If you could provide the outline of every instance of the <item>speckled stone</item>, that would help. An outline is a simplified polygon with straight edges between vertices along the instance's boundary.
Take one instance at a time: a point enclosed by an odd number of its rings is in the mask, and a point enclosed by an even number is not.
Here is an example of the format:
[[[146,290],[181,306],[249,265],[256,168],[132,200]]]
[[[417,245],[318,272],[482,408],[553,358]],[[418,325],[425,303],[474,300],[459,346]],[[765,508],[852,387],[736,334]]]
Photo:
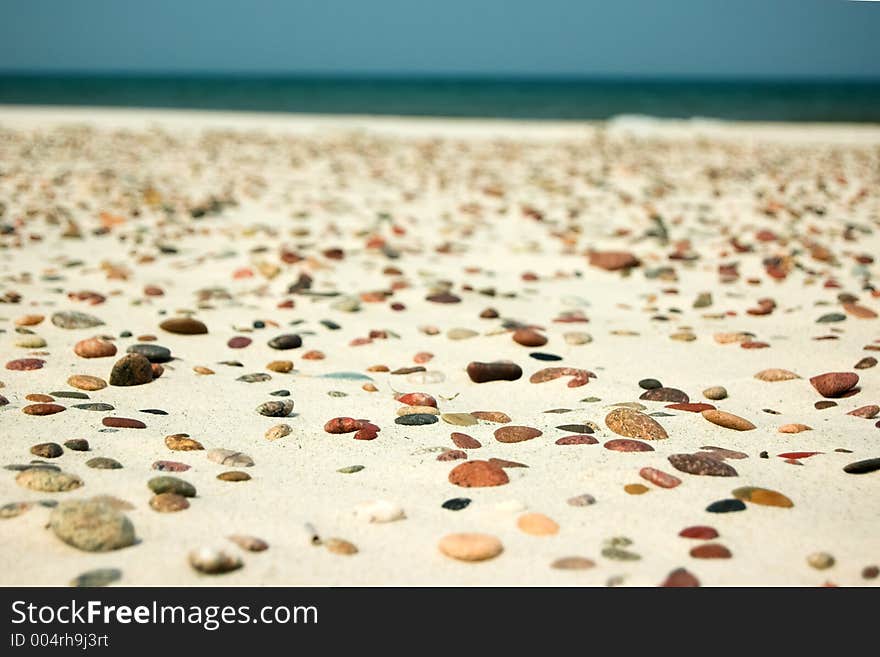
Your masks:
[[[130,520],[122,513],[106,502],[94,500],[62,502],[53,511],[49,519],[49,525],[57,537],[66,543],[81,550],[91,552],[104,552],[123,548],[133,545],[135,541],[135,530]]]

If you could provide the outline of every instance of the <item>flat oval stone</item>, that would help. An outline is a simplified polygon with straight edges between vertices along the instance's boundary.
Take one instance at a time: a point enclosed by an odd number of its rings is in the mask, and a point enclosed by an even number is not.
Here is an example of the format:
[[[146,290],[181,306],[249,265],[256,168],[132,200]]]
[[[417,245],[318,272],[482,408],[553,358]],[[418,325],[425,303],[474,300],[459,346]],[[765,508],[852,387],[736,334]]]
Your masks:
[[[226,537],[231,541],[237,545],[242,549],[252,552],[261,552],[267,550],[269,546],[267,542],[257,537],[246,535],[236,534]]]
[[[104,380],[97,377],[86,375],[73,375],[67,379],[68,385],[81,390],[94,391],[100,390],[106,387],[107,383]]]
[[[207,326],[197,319],[190,317],[180,317],[176,318],[170,318],[160,323],[160,328],[170,333],[186,335],[192,335],[207,334],[208,330]]]
[[[789,424],[781,425],[778,429],[779,432],[788,434],[792,434],[799,433],[804,431],[813,430],[809,426],[804,424],[798,423],[793,423]]]
[[[238,482],[247,481],[251,479],[251,477],[248,473],[241,471],[227,471],[217,475],[217,479],[220,480],[230,482]]]
[[[399,416],[395,420],[395,424],[401,425],[412,426],[424,425],[437,423],[438,419],[436,415],[425,413],[416,413]]]
[[[105,324],[101,319],[89,314],[77,311],[61,311],[54,313],[51,317],[51,321],[55,326],[65,329],[76,329],[91,328]]]
[[[65,441],[64,446],[74,451],[89,451],[89,442],[85,439],[69,439],[71,440]]]
[[[84,572],[70,581],[70,586],[74,587],[93,588],[106,586],[122,579],[122,571],[114,568],[100,568]]]
[[[53,397],[59,398],[82,399],[89,399],[89,396],[85,393],[73,391],[54,391],[49,394]]]
[[[761,505],[789,508],[794,506],[792,501],[787,497],[779,492],[763,488],[753,487],[741,487],[736,489],[731,493],[737,499],[750,502]]]
[[[51,442],[37,444],[31,447],[30,451],[33,455],[44,458],[55,458],[60,457],[63,453],[63,449],[58,443]]]
[[[302,346],[302,339],[300,335],[296,334],[284,334],[275,337],[268,341],[268,346],[273,349],[280,350],[289,350],[298,348]]]
[[[691,588],[700,586],[699,580],[690,572],[683,568],[679,568],[672,571],[661,585],[662,587],[683,588]]]
[[[67,492],[81,487],[84,482],[77,476],[54,469],[29,467],[18,474],[15,480],[18,484],[28,489],[46,492]]]
[[[517,521],[517,525],[521,531],[531,535],[540,536],[555,535],[559,530],[559,525],[550,518],[543,514],[537,513],[527,513],[520,516]]]
[[[22,412],[29,415],[42,416],[55,414],[66,410],[66,407],[52,403],[38,403],[26,406],[22,408]]]
[[[257,407],[256,412],[263,416],[272,417],[286,417],[293,411],[294,405],[294,401],[289,399],[285,399],[281,401],[271,401],[263,403]]]
[[[596,503],[595,497],[589,494],[582,494],[569,498],[566,503],[571,506],[579,507],[583,507],[590,506]]]
[[[707,399],[714,400],[722,400],[728,397],[728,391],[722,386],[714,386],[704,389],[703,394]]]
[[[521,328],[514,331],[512,337],[513,341],[523,346],[530,347],[539,347],[544,345],[548,342],[547,337],[535,330],[527,328]]]
[[[117,352],[117,348],[113,343],[101,338],[96,337],[77,342],[74,348],[74,353],[83,358],[101,358],[114,356]]]
[[[470,426],[478,423],[477,419],[468,413],[445,413],[440,416],[444,422],[457,426]]]
[[[172,357],[170,349],[160,345],[152,343],[140,343],[129,346],[126,351],[131,354],[138,354],[144,357],[152,363],[162,363],[170,361]]]
[[[196,490],[194,486],[188,482],[173,476],[164,475],[150,479],[147,484],[149,489],[156,494],[169,493],[174,493],[186,497],[196,497]]]
[[[135,541],[135,532],[133,524],[123,513],[106,502],[95,500],[68,501],[60,504],[52,511],[49,520],[49,525],[57,537],[66,543],[81,550],[91,552],[104,552],[123,548],[133,545]]]
[[[453,498],[444,502],[441,506],[445,509],[449,510],[456,511],[462,510],[469,506],[472,500],[468,498]]]
[[[638,382],[639,387],[645,390],[649,390],[656,389],[663,387],[661,382],[659,380],[651,378],[645,378]]]
[[[255,383],[269,381],[272,377],[265,373],[260,372],[254,373],[247,374],[237,377],[237,381],[248,383]]]
[[[662,426],[652,418],[635,410],[627,408],[616,408],[605,417],[605,424],[614,432],[628,438],[636,438],[644,440],[658,440],[668,438],[668,434]]]
[[[691,557],[702,559],[727,559],[732,557],[732,555],[728,548],[722,545],[715,543],[702,544],[691,549],[689,553]]]
[[[524,426],[509,425],[501,427],[495,430],[494,435],[499,442],[506,443],[515,443],[530,440],[543,435],[543,432],[535,428]]]
[[[458,465],[449,473],[448,478],[451,484],[463,487],[489,487],[503,485],[509,483],[509,479],[503,468],[487,461],[473,460]]]
[[[580,434],[563,437],[556,440],[555,444],[564,446],[567,445],[587,445],[598,444],[598,440],[594,436],[587,434]]]
[[[741,500],[735,499],[724,499],[711,503],[705,510],[711,513],[725,513],[742,511],[746,510],[746,505]]]
[[[702,540],[708,540],[716,538],[719,536],[718,532],[714,528],[707,526],[691,526],[680,531],[678,535],[681,537]]]
[[[471,415],[477,419],[497,423],[505,424],[511,422],[510,416],[505,413],[498,411],[472,411]]]
[[[645,391],[638,399],[644,400],[677,403],[687,403],[690,401],[688,395],[682,391],[674,388],[661,387]]]
[[[471,380],[476,383],[482,383],[501,380],[506,381],[513,381],[522,378],[522,369],[516,364],[510,361],[481,362],[473,361],[467,367],[467,372]]]
[[[878,361],[875,357],[866,357],[861,359],[854,365],[854,369],[868,369],[873,367],[877,365]]]
[[[810,382],[813,386],[822,396],[834,398],[842,396],[857,385],[859,381],[859,377],[856,373],[842,372],[831,372],[811,377]]]
[[[160,460],[154,462],[151,466],[153,470],[171,472],[181,472],[189,470],[191,466],[180,462],[164,460]]]
[[[714,424],[722,427],[738,431],[743,431],[752,430],[756,428],[754,424],[743,418],[727,412],[722,411],[715,409],[710,410],[704,410],[701,414],[705,419]]]
[[[18,371],[31,371],[41,369],[44,365],[46,361],[38,358],[23,358],[21,359],[17,359],[7,362],[5,366],[7,370]]]
[[[556,426],[555,428],[564,431],[580,434],[586,434],[593,433],[598,430],[598,427],[592,423],[588,424],[565,424]]]
[[[354,509],[354,515],[359,520],[371,523],[383,523],[392,522],[404,519],[406,517],[403,508],[393,502],[386,500],[375,500],[357,504]]]
[[[639,472],[641,477],[660,487],[669,489],[674,488],[681,484],[681,479],[657,469],[649,467],[644,467]]]
[[[294,363],[289,360],[275,360],[270,362],[266,365],[266,369],[276,372],[281,373],[288,373],[293,370]]]
[[[543,352],[530,352],[529,356],[534,359],[541,361],[549,362],[560,361],[564,359],[560,356],[554,354]]]
[[[863,406],[847,413],[847,415],[868,419],[872,419],[880,413],[880,406],[872,404],[870,405]]]
[[[136,419],[116,417],[106,417],[102,419],[102,423],[104,426],[117,428],[146,429],[146,424]]]
[[[174,451],[196,451],[204,449],[203,445],[198,441],[191,438],[186,434],[180,433],[182,434],[174,434],[166,436],[164,440],[166,447]]]
[[[86,466],[95,469],[120,469],[124,466],[118,461],[108,457],[95,457],[85,462]]]
[[[463,433],[453,432],[450,437],[457,448],[464,449],[476,449],[482,446],[479,441],[468,435]]]
[[[110,385],[115,386],[135,386],[150,383],[154,377],[151,363],[147,358],[140,354],[136,353],[131,353],[123,357],[116,362],[113,367],[109,379]]]
[[[777,382],[798,379],[802,378],[794,372],[788,370],[776,368],[771,368],[760,371],[754,375],[756,379],[767,382]]]
[[[201,573],[213,575],[222,574],[234,571],[242,567],[244,562],[236,555],[232,555],[222,550],[210,547],[203,547],[192,551],[188,556],[188,561],[193,568]]]
[[[551,568],[562,570],[584,570],[592,568],[596,565],[593,560],[587,558],[575,556],[570,557],[564,557],[554,560],[551,564]]]
[[[705,455],[691,454],[673,454],[668,457],[669,462],[678,470],[691,474],[709,476],[722,476],[727,477],[734,476],[738,476],[737,471],[731,466],[720,460]]]
[[[110,404],[97,402],[91,402],[93,403],[76,404],[71,407],[81,410],[94,411],[103,412],[116,410],[114,406]]]
[[[700,412],[708,410],[715,410],[716,407],[710,404],[704,403],[677,403],[668,405],[665,407],[673,410],[677,410],[689,412]]]
[[[168,513],[181,511],[187,509],[190,505],[186,497],[172,492],[165,492],[153,496],[149,503],[151,508],[159,512]]]
[[[207,458],[211,461],[223,465],[235,467],[250,467],[254,465],[253,459],[248,455],[232,450],[220,448],[216,448],[207,451]]]
[[[494,558],[501,554],[503,550],[503,545],[499,539],[491,535],[476,533],[459,533],[443,536],[438,545],[439,549],[444,555],[460,561],[473,562],[483,561]]]
[[[637,440],[625,439],[613,439],[603,444],[605,448],[613,451],[626,452],[647,452],[654,451],[654,448],[648,444]]]
[[[252,339],[248,337],[244,336],[235,336],[227,341],[227,347],[233,349],[240,349],[248,347],[252,343]]]
[[[880,470],[880,458],[873,458],[859,461],[848,464],[843,468],[844,472],[851,474],[865,474]]]

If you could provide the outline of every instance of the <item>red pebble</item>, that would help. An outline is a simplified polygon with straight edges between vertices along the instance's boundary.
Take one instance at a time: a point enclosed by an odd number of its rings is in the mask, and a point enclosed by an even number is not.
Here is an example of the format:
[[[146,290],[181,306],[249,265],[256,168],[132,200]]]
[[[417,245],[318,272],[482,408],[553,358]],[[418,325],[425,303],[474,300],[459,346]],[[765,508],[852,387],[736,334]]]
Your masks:
[[[613,439],[604,444],[605,448],[613,451],[628,452],[645,452],[654,451],[654,448],[646,443],[640,441],[628,439]]]
[[[251,338],[243,336],[236,336],[229,339],[227,345],[229,348],[238,349],[244,348],[250,345],[252,342]]]
[[[778,456],[785,459],[801,459],[810,457],[818,454],[822,454],[822,452],[790,452],[779,454]]]
[[[435,356],[429,352],[419,352],[414,356],[413,361],[418,364],[429,362]]]
[[[425,393],[415,392],[413,393],[407,393],[396,397],[396,400],[404,404],[412,406],[430,406],[436,408],[438,407],[436,399]]]
[[[456,432],[451,433],[451,438],[456,447],[463,449],[474,449],[479,448],[482,446],[480,442],[467,434]]]
[[[22,359],[18,359],[7,362],[5,369],[17,371],[28,371],[42,368],[46,361],[41,359],[31,358],[26,358]]]
[[[692,526],[684,529],[679,532],[680,537],[704,540],[714,539],[719,536],[718,532],[713,527],[707,526]]]
[[[657,469],[649,467],[644,467],[639,472],[641,477],[660,487],[669,489],[674,488],[682,483],[680,479],[674,476]]]
[[[731,558],[732,554],[724,545],[710,543],[697,546],[690,550],[690,557],[702,559],[726,559]]]
[[[102,425],[109,427],[143,429],[147,426],[142,422],[136,419],[113,417],[105,417],[102,421]]]
[[[580,434],[578,435],[573,435],[564,437],[557,440],[554,444],[561,445],[588,445],[597,444],[598,440],[594,437],[588,434]]]
[[[700,583],[698,579],[686,569],[680,568],[671,572],[661,586],[664,587],[699,587]]]
[[[467,454],[460,450],[448,450],[437,457],[437,461],[449,461],[467,459]]]
[[[356,431],[362,428],[362,421],[349,417],[338,417],[330,420],[325,423],[324,428],[325,432],[333,434],[342,434]]]
[[[691,412],[701,412],[705,410],[714,410],[717,408],[711,404],[703,403],[676,403],[667,405],[666,408]]]

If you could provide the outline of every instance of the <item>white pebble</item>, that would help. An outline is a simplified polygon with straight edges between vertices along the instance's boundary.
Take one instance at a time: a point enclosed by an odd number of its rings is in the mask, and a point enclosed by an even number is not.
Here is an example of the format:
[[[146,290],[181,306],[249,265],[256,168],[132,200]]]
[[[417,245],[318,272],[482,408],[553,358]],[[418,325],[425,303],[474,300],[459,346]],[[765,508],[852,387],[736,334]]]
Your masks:
[[[385,500],[377,500],[358,504],[355,508],[354,512],[357,519],[367,522],[378,523],[391,522],[405,518],[405,514],[403,508],[392,502]]]

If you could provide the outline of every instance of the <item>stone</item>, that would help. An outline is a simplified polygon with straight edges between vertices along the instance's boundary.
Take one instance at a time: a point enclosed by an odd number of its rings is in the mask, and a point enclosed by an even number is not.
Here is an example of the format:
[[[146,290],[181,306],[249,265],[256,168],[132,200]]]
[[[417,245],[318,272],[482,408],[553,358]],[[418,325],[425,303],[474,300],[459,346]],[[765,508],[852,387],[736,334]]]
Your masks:
[[[53,442],[47,442],[34,445],[30,449],[31,454],[44,458],[55,458],[59,457],[63,454],[63,450],[61,446]]]
[[[22,408],[22,412],[29,415],[42,416],[51,415],[65,411],[67,407],[52,403],[39,403],[28,405]]]
[[[847,415],[868,419],[874,419],[880,412],[880,406],[872,404],[860,407],[847,413]]]
[[[663,587],[686,588],[699,587],[701,582],[690,572],[683,568],[679,568],[672,571],[661,585]]]
[[[457,511],[462,510],[469,506],[472,500],[468,498],[452,498],[442,503],[442,508],[453,511]]]
[[[288,360],[275,360],[270,362],[266,365],[266,369],[276,372],[281,373],[288,373],[292,371],[294,365],[292,361]]]
[[[842,372],[831,372],[811,377],[810,382],[817,391],[824,397],[829,397],[834,398],[842,396],[856,386],[859,381],[859,377],[856,373]]]
[[[554,444],[563,446],[572,445],[589,445],[598,444],[599,441],[591,435],[587,434],[579,434],[577,435],[566,436],[556,440]]]
[[[502,553],[503,545],[499,539],[491,535],[476,533],[457,533],[444,536],[438,544],[439,549],[444,555],[460,561],[473,562],[485,561],[496,557]]]
[[[248,347],[252,342],[251,338],[244,336],[236,336],[227,340],[227,347],[233,349],[240,349]]]
[[[835,563],[834,557],[830,554],[826,552],[817,552],[810,554],[807,558],[807,563],[813,568],[819,570],[825,570],[832,567]]]
[[[661,382],[659,380],[651,378],[647,378],[639,381],[638,383],[639,387],[645,390],[657,389],[663,387]]]
[[[669,404],[665,407],[672,410],[679,410],[687,412],[698,413],[708,410],[715,410],[716,407],[710,404],[704,403],[695,403],[691,402],[687,403]]]
[[[188,434],[183,433],[167,435],[164,440],[166,447],[174,451],[194,451],[203,450],[204,448],[200,442],[190,438]]]
[[[406,517],[403,508],[396,504],[387,500],[376,500],[362,503],[355,506],[354,513],[356,519],[366,522],[373,523],[382,523],[391,522],[404,519]]]
[[[122,513],[106,502],[95,500],[61,502],[52,512],[49,519],[49,526],[58,538],[70,545],[86,552],[104,552],[128,547],[135,543],[135,529],[130,520]]]
[[[208,460],[223,465],[235,467],[250,467],[254,465],[253,459],[249,456],[240,452],[232,450],[220,448],[208,450],[207,455]]]
[[[550,518],[545,515],[538,513],[527,513],[520,516],[517,521],[518,528],[525,533],[537,536],[545,536],[557,534],[559,530],[559,525]]]
[[[237,545],[242,549],[251,552],[261,552],[267,550],[269,546],[267,542],[260,538],[248,535],[235,534],[226,537],[231,541]]]
[[[74,347],[75,354],[83,358],[101,358],[114,356],[117,352],[117,348],[113,343],[98,337],[78,341]]]
[[[800,433],[800,432],[812,430],[812,428],[807,425],[799,423],[792,423],[788,424],[782,425],[778,428],[778,432],[782,433],[791,434]]]
[[[705,526],[691,526],[680,531],[678,535],[681,537],[686,538],[702,540],[710,540],[718,537],[719,535],[717,531],[713,527]]]
[[[172,493],[186,497],[196,497],[196,489],[192,484],[176,477],[166,475],[151,478],[147,484],[149,489],[155,494]]]
[[[875,357],[866,357],[861,359],[854,365],[854,369],[868,369],[873,367],[877,365],[878,361]]]
[[[706,543],[692,548],[689,553],[691,557],[701,559],[727,559],[732,557],[732,555],[728,548],[722,545],[714,543]]]
[[[153,496],[149,503],[151,508],[158,512],[167,513],[181,511],[187,509],[190,505],[186,497],[172,492],[165,492]]]
[[[523,346],[530,347],[539,347],[547,344],[548,340],[545,336],[535,330],[527,328],[521,328],[514,331],[512,335],[513,341]]]
[[[714,386],[705,389],[702,394],[706,398],[712,400],[722,400],[728,398],[728,391],[722,386]]]
[[[86,466],[95,469],[122,469],[123,465],[117,460],[107,457],[96,457],[86,461]]]
[[[271,401],[262,403],[257,407],[256,412],[263,416],[272,417],[285,417],[290,415],[294,407],[294,401],[289,399],[285,399],[281,401]]]
[[[67,492],[81,487],[83,483],[79,477],[62,471],[56,471],[43,468],[28,468],[20,472],[16,478],[16,482],[23,487],[33,490],[45,492]]]
[[[344,556],[350,556],[358,553],[358,549],[352,542],[338,538],[328,538],[322,542],[325,548],[331,553]]]
[[[457,448],[464,449],[476,449],[482,446],[479,441],[468,435],[463,433],[453,432],[450,437]]]
[[[589,334],[582,332],[567,332],[562,335],[566,343],[573,346],[578,346],[588,344],[594,339]]]
[[[513,420],[505,413],[497,411],[472,411],[471,415],[479,420],[482,420],[497,423],[505,424],[510,422]]]
[[[690,474],[708,476],[722,476],[727,477],[738,476],[737,472],[733,467],[718,459],[706,455],[690,454],[673,454],[668,457],[669,462],[678,470]]]
[[[273,349],[278,350],[289,350],[298,348],[302,346],[302,339],[300,335],[296,334],[284,334],[275,337],[268,341],[268,346]]]
[[[151,382],[154,378],[151,363],[147,358],[140,354],[128,354],[117,361],[112,369],[109,379],[110,385],[115,386],[133,386],[146,384]]]
[[[476,383],[482,383],[494,381],[513,381],[522,378],[522,369],[517,365],[510,361],[481,362],[473,361],[467,367],[467,372],[471,380]]]
[[[648,467],[644,467],[639,471],[639,475],[643,478],[660,487],[669,489],[674,488],[682,483],[680,479],[655,468]]]
[[[216,475],[218,480],[230,482],[239,482],[251,480],[251,476],[247,473],[242,471],[227,471]]]
[[[585,570],[595,567],[595,562],[592,560],[587,558],[575,556],[564,557],[554,560],[551,564],[551,568],[562,570]]]
[[[760,371],[754,375],[756,379],[767,382],[776,382],[799,379],[802,377],[793,372],[788,370],[776,368],[771,368]]]
[[[94,391],[100,390],[106,387],[107,384],[104,380],[97,377],[86,375],[72,375],[67,380],[68,385],[81,390]]]
[[[471,426],[478,423],[477,419],[468,413],[445,413],[440,416],[444,422],[457,426]]]
[[[507,443],[517,443],[533,439],[543,435],[543,432],[534,428],[525,426],[507,425],[499,428],[495,430],[494,435],[498,442]]]
[[[54,313],[51,317],[51,321],[55,326],[65,329],[76,329],[91,328],[103,325],[103,321],[92,315],[76,311],[62,311]]]
[[[122,578],[122,571],[114,568],[99,568],[82,573],[69,582],[70,587],[94,588],[106,586],[118,581]]]
[[[654,451],[654,448],[648,444],[637,440],[625,439],[614,439],[606,442],[603,446],[607,449],[620,452],[645,452]]]
[[[640,265],[641,263],[639,259],[631,253],[622,251],[591,251],[588,255],[590,265],[608,271],[613,271],[626,270]]]
[[[637,483],[635,484],[628,484],[624,486],[624,490],[627,494],[634,495],[640,495],[646,493],[650,491],[650,489],[642,484]]]
[[[37,335],[25,335],[15,339],[14,346],[27,349],[40,349],[46,347],[47,343],[45,339]]]
[[[170,318],[160,323],[160,328],[169,333],[185,335],[194,335],[207,334],[208,330],[207,326],[197,319],[190,317],[180,317],[176,318]]]
[[[102,419],[102,425],[109,427],[119,428],[142,429],[146,429],[146,424],[136,419],[115,417],[106,417]]]
[[[704,410],[701,414],[703,418],[716,425],[726,428],[738,431],[746,431],[756,429],[755,425],[743,418],[727,412],[715,409],[711,410]]]
[[[870,459],[862,460],[848,464],[843,468],[844,472],[851,474],[865,474],[880,470],[880,458],[872,458]]]
[[[191,466],[180,462],[164,460],[154,461],[151,467],[154,470],[166,472],[183,472],[189,470]]]
[[[190,552],[188,556],[188,561],[193,568],[201,573],[214,575],[227,573],[237,570],[243,566],[243,562],[238,556],[230,554],[222,550],[211,547],[202,547]]]
[[[627,408],[618,408],[611,411],[606,417],[605,422],[609,429],[618,434],[628,438],[636,438],[644,440],[659,440],[668,438],[668,434],[662,426],[652,418],[635,410]]]
[[[257,373],[252,373],[243,375],[236,378],[236,382],[237,381],[248,383],[256,383],[265,382],[271,380],[271,376],[261,372]]]
[[[71,440],[65,441],[64,446],[74,451],[89,451],[89,442],[85,439],[69,439]]]
[[[416,426],[438,423],[438,418],[436,415],[429,413],[414,413],[400,416],[395,419],[395,424],[409,426]]]
[[[170,349],[157,344],[148,343],[140,343],[129,346],[126,351],[131,354],[139,354],[144,357],[152,363],[164,363],[169,361],[173,358]]]
[[[449,473],[448,478],[451,484],[463,487],[487,487],[503,485],[509,483],[509,479],[503,468],[489,462],[480,460],[473,460],[458,465]]]
[[[38,358],[23,358],[21,359],[17,359],[7,362],[5,366],[7,370],[16,371],[31,371],[41,369],[44,365],[46,361]]]
[[[688,395],[682,391],[674,388],[661,387],[645,391],[639,398],[642,400],[667,402],[676,403],[687,403],[690,401]]]
[[[268,429],[265,433],[265,437],[267,440],[274,441],[284,437],[292,433],[292,426],[285,424],[278,424]]]
[[[746,510],[746,505],[741,500],[735,499],[724,499],[711,503],[706,509],[706,511],[712,513],[725,513],[742,511]]]

